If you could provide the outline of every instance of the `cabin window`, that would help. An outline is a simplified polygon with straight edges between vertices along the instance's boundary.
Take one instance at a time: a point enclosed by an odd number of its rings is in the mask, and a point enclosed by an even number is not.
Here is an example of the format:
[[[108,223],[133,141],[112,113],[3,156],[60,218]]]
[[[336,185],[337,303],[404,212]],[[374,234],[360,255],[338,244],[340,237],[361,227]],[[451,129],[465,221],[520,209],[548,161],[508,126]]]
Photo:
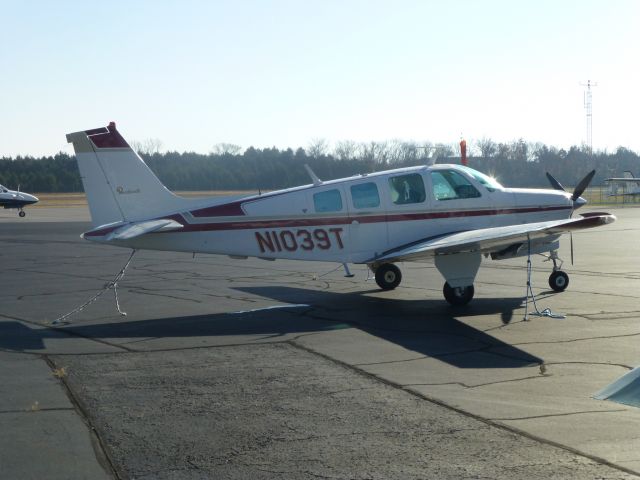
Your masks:
[[[446,200],[472,198],[476,198],[481,196],[480,192],[464,176],[457,172],[452,170],[431,171],[431,177],[433,185],[434,196],[436,200]]]
[[[343,207],[340,191],[336,189],[332,189],[314,194],[313,197],[315,211],[319,213],[324,212],[332,212],[341,211]]]
[[[426,197],[425,189],[423,179],[421,175],[417,173],[413,173],[389,178],[390,195],[393,203],[397,205],[406,204],[421,203],[425,201]]]
[[[359,209],[366,208],[372,208],[380,206],[380,200],[377,185],[372,182],[355,185],[350,187],[353,204],[354,207]]]

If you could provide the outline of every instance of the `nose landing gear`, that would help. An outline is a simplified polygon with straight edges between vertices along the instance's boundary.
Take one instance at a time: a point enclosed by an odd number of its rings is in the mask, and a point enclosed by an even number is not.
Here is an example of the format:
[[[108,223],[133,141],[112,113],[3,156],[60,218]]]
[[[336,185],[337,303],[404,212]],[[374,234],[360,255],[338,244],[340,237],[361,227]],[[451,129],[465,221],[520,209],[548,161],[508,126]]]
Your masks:
[[[563,261],[559,258],[556,250],[551,250],[549,258],[553,263],[553,270],[549,277],[548,281],[550,288],[556,292],[562,292],[568,287],[569,283],[569,275],[565,272],[561,270],[562,265]],[[558,267],[558,260],[561,263]]]

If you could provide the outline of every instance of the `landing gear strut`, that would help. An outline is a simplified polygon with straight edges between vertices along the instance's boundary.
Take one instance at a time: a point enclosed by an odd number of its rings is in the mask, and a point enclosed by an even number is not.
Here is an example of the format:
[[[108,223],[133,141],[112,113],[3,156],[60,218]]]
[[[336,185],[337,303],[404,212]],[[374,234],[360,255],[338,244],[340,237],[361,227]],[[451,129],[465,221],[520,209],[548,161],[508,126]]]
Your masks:
[[[443,289],[444,296],[448,303],[454,306],[462,306],[468,304],[472,299],[474,295],[474,286],[472,285],[461,287],[451,287],[448,282],[445,282]]]
[[[561,270],[562,264],[562,260],[558,256],[555,250],[551,252],[549,259],[553,261],[553,271],[549,277],[549,284],[550,288],[556,292],[562,292],[568,287],[569,283],[569,278],[568,274]],[[558,266],[558,261],[560,261],[560,266]]]

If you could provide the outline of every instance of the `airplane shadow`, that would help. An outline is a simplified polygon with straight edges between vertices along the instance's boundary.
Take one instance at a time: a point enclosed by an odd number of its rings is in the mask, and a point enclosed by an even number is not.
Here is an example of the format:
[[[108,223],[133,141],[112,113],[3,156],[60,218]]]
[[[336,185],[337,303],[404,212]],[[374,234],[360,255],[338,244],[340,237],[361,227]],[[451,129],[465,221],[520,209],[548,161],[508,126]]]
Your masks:
[[[543,363],[543,360],[496,338],[457,319],[466,316],[500,314],[504,323],[511,320],[514,310],[521,305],[521,298],[476,299],[468,307],[452,308],[441,300],[413,300],[372,297],[359,293],[341,293],[280,286],[239,287],[239,291],[273,299],[284,304],[305,304],[300,306],[243,312],[171,317],[132,321],[120,321],[89,325],[71,325],[55,328],[33,328],[16,321],[0,321],[0,349],[16,351],[31,351],[44,350],[47,339],[63,339],[73,336],[99,340],[106,339],[117,344],[118,339],[126,340],[123,345],[153,338],[215,337],[251,335],[260,339],[267,339],[353,327],[427,357],[431,357],[459,368],[519,368]]]

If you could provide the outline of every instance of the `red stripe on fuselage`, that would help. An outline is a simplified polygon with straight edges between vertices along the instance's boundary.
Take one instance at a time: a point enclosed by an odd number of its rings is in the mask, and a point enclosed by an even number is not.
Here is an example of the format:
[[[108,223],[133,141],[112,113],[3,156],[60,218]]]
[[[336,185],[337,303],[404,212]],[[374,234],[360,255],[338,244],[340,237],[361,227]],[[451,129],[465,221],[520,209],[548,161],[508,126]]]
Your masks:
[[[263,220],[217,222],[194,224],[183,224],[184,228],[174,232],[213,231],[276,228],[307,227],[315,226],[338,225],[350,224],[355,220],[361,223],[370,223],[415,221],[436,219],[470,217],[516,214],[566,210],[570,210],[571,206],[553,206],[549,207],[536,207],[501,209],[457,211],[408,213],[365,215],[361,216],[351,215],[332,217],[299,218]]]
[[[152,232],[156,233],[174,233],[236,230],[303,227],[334,225],[347,225],[355,221],[362,223],[370,223],[416,221],[438,219],[505,215],[570,210],[571,206],[551,206],[547,207],[533,207],[483,210],[472,210],[437,212],[401,213],[366,215],[359,216],[350,215],[331,217],[297,218],[265,220],[235,221],[200,223],[188,223],[182,214],[176,214],[165,217],[158,217],[171,219],[183,225],[182,229],[169,232]],[[86,232],[84,236],[104,236],[123,225]]]

